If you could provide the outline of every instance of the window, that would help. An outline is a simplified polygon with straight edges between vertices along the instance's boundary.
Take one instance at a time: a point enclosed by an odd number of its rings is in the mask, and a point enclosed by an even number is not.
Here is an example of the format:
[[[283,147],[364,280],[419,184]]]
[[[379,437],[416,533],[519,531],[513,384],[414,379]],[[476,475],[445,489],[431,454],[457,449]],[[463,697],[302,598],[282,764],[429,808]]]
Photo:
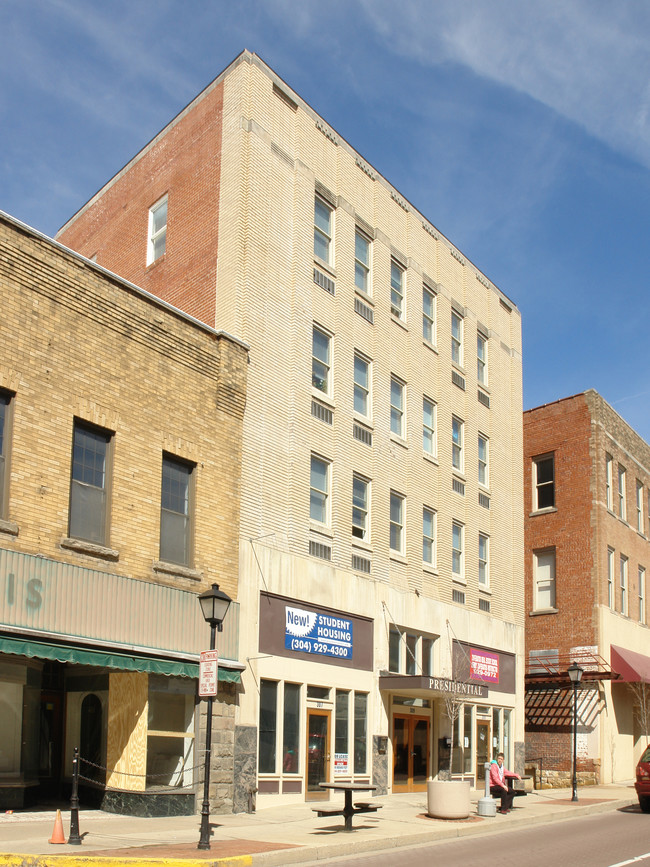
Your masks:
[[[534,499],[533,508],[535,511],[554,507],[555,503],[554,490],[554,455],[533,459],[534,485]]]
[[[463,468],[463,422],[455,416],[452,419],[452,466],[456,469],[462,472]]]
[[[613,509],[613,460],[611,455],[607,454],[606,457],[606,503],[607,507],[611,512]]]
[[[433,672],[433,651],[434,639],[425,637],[421,638],[422,664],[422,675],[427,676],[431,676]]]
[[[335,694],[335,753],[339,756],[344,756],[349,757],[349,706],[350,692],[346,690],[337,690]]]
[[[423,337],[428,343],[435,344],[436,340],[436,335],[435,331],[436,319],[435,315],[436,295],[425,285],[423,285],[422,295],[423,299]]]
[[[637,521],[637,529],[639,533],[644,533],[644,515],[643,511],[644,507],[643,484],[637,479],[636,486],[636,499]]]
[[[452,577],[458,579],[463,579],[464,573],[463,550],[463,543],[464,529],[463,525],[457,522],[453,522],[452,527]]]
[[[258,764],[259,773],[276,773],[276,741],[277,719],[277,701],[278,685],[276,681],[260,680],[260,687],[259,745]]]
[[[148,681],[147,744],[146,763],[146,787],[173,786],[191,786],[193,782],[194,748],[194,684],[186,678],[149,674]],[[101,719],[102,707],[97,696],[91,694],[84,699],[90,718],[96,724]]]
[[[432,566],[436,564],[435,530],[436,514],[434,510],[424,507],[423,510],[423,562]]]
[[[316,196],[315,201],[314,224],[314,255],[326,263],[331,265],[332,230],[333,216],[333,209],[320,198]]]
[[[432,456],[436,456],[436,404],[425,396],[423,399],[423,449],[425,453]]]
[[[356,288],[370,295],[370,242],[366,236],[357,230],[355,234],[355,284]]]
[[[329,477],[329,463],[313,455],[311,459],[310,490],[310,518],[322,524],[328,524]]]
[[[618,505],[619,515],[624,521],[626,518],[626,470],[620,463],[618,466]]]
[[[389,671],[396,673],[431,675],[433,671],[433,652],[435,637],[427,636],[420,633],[401,631],[397,626],[391,625],[389,632]],[[430,706],[427,700],[420,699],[420,706],[426,707]],[[412,700],[402,703],[415,704]]]
[[[488,338],[480,332],[477,332],[477,375],[478,383],[485,386],[487,385],[487,358]]]
[[[403,553],[404,547],[404,497],[396,493],[391,492],[390,497],[390,549],[395,552],[399,553]]]
[[[478,578],[479,584],[483,587],[489,587],[489,538],[487,535],[479,533],[478,554]]]
[[[489,483],[488,464],[488,438],[479,433],[478,438],[478,480],[481,485],[488,487]]]
[[[404,287],[404,269],[394,261],[391,261],[391,313],[399,319],[403,319]]]
[[[359,476],[353,475],[353,497],[352,520],[352,535],[357,538],[364,540],[368,539],[368,507],[369,481]]]
[[[554,549],[534,553],[535,598],[533,607],[537,610],[554,609],[556,604],[556,594],[555,590],[556,580],[556,556]]]
[[[354,701],[354,775],[367,774],[367,715],[368,695],[365,693],[359,693],[355,692]]]
[[[400,640],[400,633],[395,629],[391,628],[389,632],[389,671],[394,672],[400,672],[401,647]]]
[[[107,470],[109,446],[111,435],[106,431],[75,422],[73,438],[73,450],[69,518],[69,536],[75,538],[102,545],[106,544],[107,530]]]
[[[452,361],[462,367],[463,361],[463,319],[459,314],[452,310],[451,317],[451,353]]]
[[[358,354],[355,353],[354,360],[354,411],[365,417],[369,417],[370,413],[369,386],[370,382],[370,363]]]
[[[160,537],[160,559],[167,562],[188,566],[191,560],[191,483],[193,466],[169,456],[163,455],[162,471],[161,512]]]
[[[330,350],[331,340],[330,336],[316,326],[313,326],[312,349],[312,387],[329,396],[330,390]]]
[[[165,254],[166,248],[167,216],[167,196],[166,196],[150,208],[149,213],[147,264],[148,266]]]
[[[9,476],[7,471],[8,459],[10,399],[9,395],[0,393],[0,517],[4,516],[6,512],[6,487],[8,487],[8,481]]]
[[[608,547],[607,554],[607,563],[608,595],[607,602],[608,606],[611,610],[615,610],[614,601],[614,550]]]
[[[627,580],[628,574],[628,558],[621,554],[620,559],[620,578],[621,612],[624,616],[628,614]]]
[[[645,603],[645,568],[639,565],[638,570],[638,587],[639,619],[639,623],[646,624]]]
[[[404,384],[394,377],[391,377],[391,393],[390,397],[391,405],[391,432],[400,437],[404,437]]]
[[[283,739],[283,773],[298,773],[299,765],[300,719],[300,684],[284,683]]]

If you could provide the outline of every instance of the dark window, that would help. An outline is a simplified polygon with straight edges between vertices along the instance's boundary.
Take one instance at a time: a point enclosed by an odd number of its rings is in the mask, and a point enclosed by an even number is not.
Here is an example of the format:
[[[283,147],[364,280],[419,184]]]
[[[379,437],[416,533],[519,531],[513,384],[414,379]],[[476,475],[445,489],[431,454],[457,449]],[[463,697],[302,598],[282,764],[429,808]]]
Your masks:
[[[6,425],[8,424],[9,408],[10,399],[8,395],[0,394],[0,517],[4,515],[5,493],[5,479],[7,476],[6,469],[8,445],[8,436],[6,432]]]
[[[284,687],[284,712],[283,735],[283,771],[287,773],[297,773],[299,768],[299,746],[300,706],[300,684],[286,683]]]
[[[106,543],[107,487],[107,466],[108,452],[111,436],[108,432],[75,422],[73,441],[72,473],[69,518],[69,536],[102,545]]]
[[[541,509],[554,507],[554,460],[553,456],[549,456],[535,460],[536,484],[536,509]]]
[[[160,546],[160,558],[164,561],[186,566],[190,564],[190,519],[191,515],[190,502],[190,486],[193,466],[168,456],[163,456],[162,475]]]
[[[258,763],[259,773],[276,773],[276,738],[277,716],[277,682],[262,680],[260,684],[260,710],[259,733],[259,752]]]

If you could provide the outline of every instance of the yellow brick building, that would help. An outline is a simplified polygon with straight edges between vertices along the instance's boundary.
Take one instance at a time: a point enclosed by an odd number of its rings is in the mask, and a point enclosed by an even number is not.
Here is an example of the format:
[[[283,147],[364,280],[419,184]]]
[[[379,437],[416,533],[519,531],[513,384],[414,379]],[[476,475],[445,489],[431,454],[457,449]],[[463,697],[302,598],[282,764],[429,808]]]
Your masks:
[[[196,598],[214,582],[236,600],[238,577],[241,447],[247,371],[247,347],[239,340],[199,322],[0,212],[0,704],[3,737],[0,747],[0,804],[4,809],[63,794],[70,777],[73,749],[79,747],[88,789],[97,787],[106,808],[134,812],[194,811],[199,765],[197,703],[198,652],[209,645],[209,632]],[[217,747],[220,767],[230,762],[229,782],[216,778],[215,800],[231,802],[236,687],[242,666],[237,660],[238,605],[233,604],[224,625],[218,714],[224,718],[223,738]],[[174,799],[152,794],[168,786],[177,788]]]
[[[240,572],[241,656],[247,659],[237,721],[235,809],[243,808],[247,791],[259,789],[258,803],[322,798],[321,781],[372,781],[380,791],[420,791],[428,778],[451,773],[475,782],[482,777],[484,762],[500,749],[523,771],[523,564],[521,319],[516,306],[316,112],[255,55],[245,51],[61,229],[59,239],[214,326],[217,321],[251,345],[242,464]],[[459,718],[451,727],[445,695],[462,696]]]

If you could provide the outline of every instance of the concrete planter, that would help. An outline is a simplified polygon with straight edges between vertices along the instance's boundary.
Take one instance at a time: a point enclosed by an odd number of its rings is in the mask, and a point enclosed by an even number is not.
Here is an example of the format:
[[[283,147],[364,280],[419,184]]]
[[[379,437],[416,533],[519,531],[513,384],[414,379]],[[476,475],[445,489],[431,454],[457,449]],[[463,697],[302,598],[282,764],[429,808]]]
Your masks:
[[[427,784],[427,814],[431,817],[445,819],[459,819],[468,818],[470,811],[470,781],[447,781],[429,780]]]

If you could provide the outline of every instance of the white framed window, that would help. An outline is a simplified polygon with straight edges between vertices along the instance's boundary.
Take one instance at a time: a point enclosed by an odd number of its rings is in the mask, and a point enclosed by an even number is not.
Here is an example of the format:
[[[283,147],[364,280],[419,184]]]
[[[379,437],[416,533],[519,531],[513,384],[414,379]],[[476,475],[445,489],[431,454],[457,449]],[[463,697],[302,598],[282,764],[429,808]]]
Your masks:
[[[628,612],[628,558],[623,555],[620,555],[620,589],[621,611],[622,614],[627,616]]]
[[[477,332],[477,377],[478,383],[484,386],[487,386],[488,380],[488,338],[480,332]]]
[[[194,465],[164,453],[162,463],[160,542],[160,559],[165,562],[187,566],[191,565],[193,495],[193,481]]]
[[[644,490],[643,485],[640,480],[637,479],[636,484],[636,501],[637,523],[637,529],[639,533],[644,533],[644,528],[645,524],[644,517]]]
[[[333,215],[334,212],[331,206],[318,196],[315,197],[314,220],[314,255],[321,260],[329,265],[332,264]]]
[[[369,494],[370,484],[368,480],[359,475],[353,474],[352,523],[352,533],[353,537],[364,540],[369,539],[369,527],[368,523],[369,507]]]
[[[481,434],[478,434],[478,480],[481,485],[487,488],[489,485],[489,443],[488,438]]]
[[[436,294],[427,286],[423,285],[422,293],[423,303],[423,339],[434,346],[436,342]]]
[[[370,417],[370,362],[358,353],[355,352],[354,359],[354,411],[366,418]]]
[[[452,577],[463,580],[464,575],[464,526],[459,522],[454,521],[452,524]]]
[[[435,457],[437,452],[436,431],[436,415],[437,407],[435,402],[424,396],[423,401],[423,451],[429,455]]]
[[[370,277],[370,262],[371,242],[365,235],[357,229],[355,233],[355,284],[356,288],[367,294],[371,294]]]
[[[606,454],[606,505],[608,510],[613,511],[613,460],[611,455]]]
[[[489,587],[489,537],[485,534],[479,532],[478,545],[478,582],[481,587]]]
[[[638,569],[638,617],[640,623],[645,624],[646,622],[645,599],[645,568],[639,564]]]
[[[9,455],[10,428],[12,405],[12,396],[5,392],[0,392],[0,518],[5,518],[8,500],[9,473],[8,469]]]
[[[554,548],[546,550],[534,552],[534,591],[535,595],[534,602],[535,610],[555,609],[556,605],[556,553]]]
[[[614,592],[614,559],[615,553],[614,549],[608,547],[607,552],[607,605],[611,610],[615,610],[614,599],[615,599]]]
[[[404,395],[405,387],[403,383],[395,377],[391,377],[391,391],[390,395],[391,409],[391,433],[403,438],[405,433],[404,416]]]
[[[310,519],[324,525],[329,525],[329,501],[330,479],[330,462],[312,454],[311,459],[310,484]]]
[[[461,472],[463,471],[463,430],[464,422],[455,416],[452,416],[452,464],[453,468]]]
[[[69,512],[69,536],[78,539],[102,545],[108,544],[108,493],[110,473],[112,432],[75,420],[73,434],[73,446]]]
[[[326,332],[314,325],[312,339],[312,387],[326,395],[330,395],[331,383],[330,371],[331,365],[330,359],[331,351],[331,337]]]
[[[400,319],[404,319],[404,268],[392,259],[391,264],[391,313],[396,317]]]
[[[533,459],[533,497],[534,499],[533,506],[534,511],[555,507],[554,455],[547,455]]]
[[[390,496],[390,549],[395,552],[403,554],[404,550],[404,520],[405,498],[401,495],[391,491]]]
[[[436,511],[425,506],[423,509],[423,562],[432,566],[436,566]]]
[[[626,518],[626,472],[625,468],[620,463],[618,466],[618,514],[624,521]]]
[[[462,367],[463,361],[463,317],[452,309],[451,316],[451,353],[452,361]]]
[[[166,243],[168,200],[166,195],[149,209],[147,260],[147,265],[151,264],[162,256],[166,250]]]
[[[388,671],[395,673],[405,673],[414,674],[419,673],[425,676],[431,676],[434,669],[433,651],[437,636],[430,636],[420,633],[404,631],[395,625],[391,625],[389,632],[389,658]]]

